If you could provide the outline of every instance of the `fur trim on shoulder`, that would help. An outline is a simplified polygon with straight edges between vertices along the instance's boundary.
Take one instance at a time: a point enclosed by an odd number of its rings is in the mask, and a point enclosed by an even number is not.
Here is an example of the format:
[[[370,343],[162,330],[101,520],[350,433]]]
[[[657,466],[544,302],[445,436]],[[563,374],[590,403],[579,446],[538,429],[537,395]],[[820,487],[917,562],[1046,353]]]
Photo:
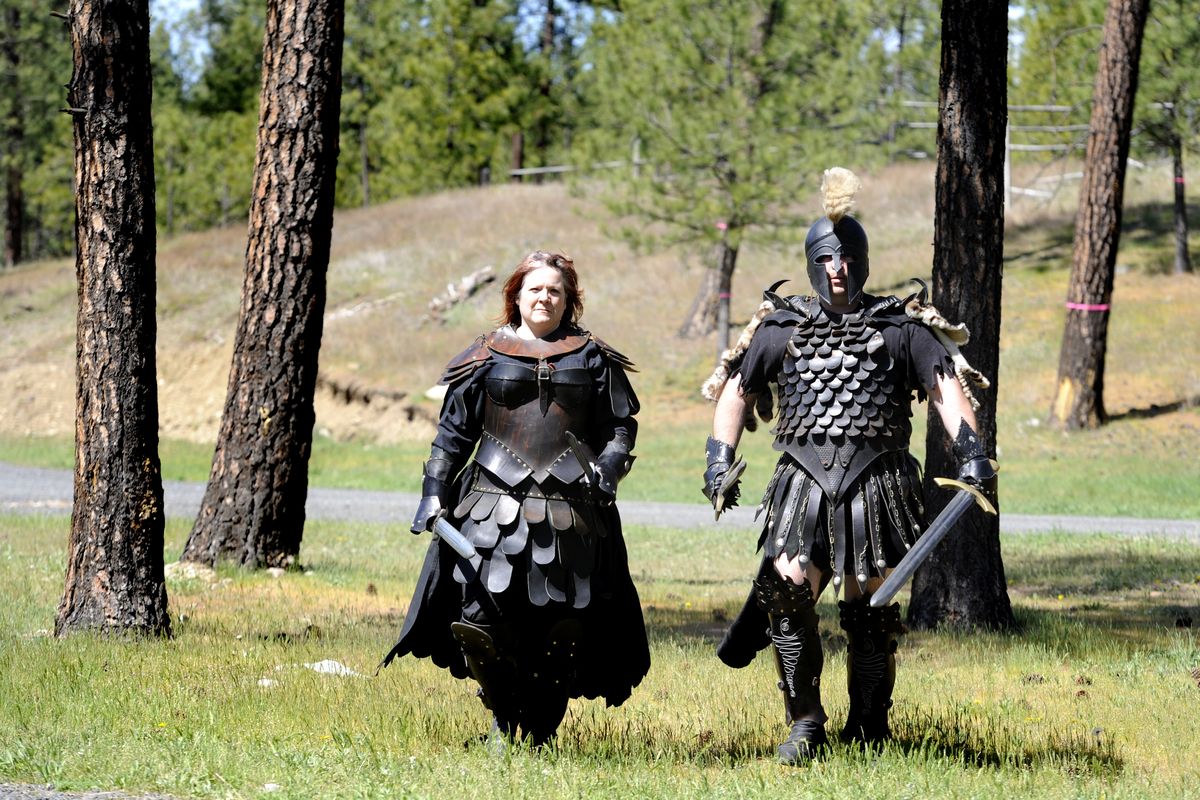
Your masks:
[[[737,367],[749,346],[752,337],[764,318],[777,309],[770,300],[764,300],[755,312],[750,321],[742,332],[733,346],[723,352],[717,366],[712,374],[701,387],[701,396],[716,404],[733,370]]]
[[[904,307],[907,316],[929,327],[946,348],[954,365],[956,377],[973,409],[978,409],[981,405],[974,395],[973,389],[983,390],[990,387],[990,382],[981,372],[970,365],[962,354],[959,348],[969,342],[970,334],[965,323],[950,323],[932,303],[923,302],[923,292],[910,298]]]

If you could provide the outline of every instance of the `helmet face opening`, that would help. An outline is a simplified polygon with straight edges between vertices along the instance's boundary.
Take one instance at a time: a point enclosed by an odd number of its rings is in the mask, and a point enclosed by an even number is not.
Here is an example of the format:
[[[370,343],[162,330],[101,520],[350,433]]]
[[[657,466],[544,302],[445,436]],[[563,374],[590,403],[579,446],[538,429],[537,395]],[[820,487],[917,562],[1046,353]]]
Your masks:
[[[825,264],[831,259],[845,266],[848,304],[855,305],[863,291],[869,271],[867,235],[861,225],[851,217],[844,217],[836,224],[824,216],[811,227],[806,238],[805,250],[809,280],[817,296],[827,304],[833,304],[832,291]]]

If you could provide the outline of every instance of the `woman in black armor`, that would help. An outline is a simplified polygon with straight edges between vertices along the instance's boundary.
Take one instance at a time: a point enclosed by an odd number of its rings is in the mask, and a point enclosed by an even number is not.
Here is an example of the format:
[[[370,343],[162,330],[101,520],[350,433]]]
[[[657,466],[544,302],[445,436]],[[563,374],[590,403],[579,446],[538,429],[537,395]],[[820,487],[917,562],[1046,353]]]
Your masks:
[[[708,441],[704,492],[719,510],[736,503],[738,492],[734,453],[752,407],[769,419],[774,395],[778,397],[778,421],[772,432],[781,455],[763,498],[762,565],[747,602],[717,651],[730,667],[748,666],[758,651],[773,643],[790,732],[777,751],[781,763],[806,764],[827,742],[820,687],[823,658],[815,603],[830,581],[841,591],[840,623],[847,636],[849,710],[842,739],[875,744],[890,737],[888,715],[895,678],[895,652],[902,629],[898,603],[872,608],[867,599],[923,532],[924,517],[920,468],[908,451],[912,399],[930,398],[947,431],[956,432],[954,449],[960,463],[959,480],[994,490],[995,471],[978,436],[970,385],[988,385],[964,360],[956,347],[967,340],[965,327],[947,323],[919,294],[906,299],[868,295],[863,289],[868,273],[868,239],[861,225],[847,213],[860,182],[851,172],[837,167],[826,172],[823,194],[826,216],[812,226],[804,244],[814,296],[780,297],[773,286],[741,341],[704,390],[717,403],[712,434]]]
[[[626,374],[632,362],[577,325],[583,296],[571,258],[539,250],[527,256],[505,283],[503,326],[479,338],[448,365],[441,379],[447,390],[429,460],[424,465],[423,495],[410,530],[417,534],[428,530],[442,516],[476,547],[477,556],[467,560],[436,538],[431,544],[398,642],[383,662],[407,654],[429,658],[458,678],[475,677],[483,703],[493,714],[493,736],[527,738],[537,746],[553,738],[571,697],[604,697],[609,705],[620,705],[649,670],[649,652],[639,598],[631,579],[615,499],[617,485],[632,465],[638,402]]]

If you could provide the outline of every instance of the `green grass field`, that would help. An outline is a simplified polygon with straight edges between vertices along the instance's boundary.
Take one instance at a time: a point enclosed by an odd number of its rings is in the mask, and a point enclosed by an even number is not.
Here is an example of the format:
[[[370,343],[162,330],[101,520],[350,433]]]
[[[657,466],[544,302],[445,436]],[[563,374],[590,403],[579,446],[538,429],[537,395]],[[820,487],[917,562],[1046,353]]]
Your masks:
[[[652,639],[653,670],[625,706],[573,702],[556,749],[492,760],[476,739],[488,723],[471,685],[411,659],[372,676],[402,622],[424,544],[397,524],[385,527],[309,521],[301,554],[306,570],[277,577],[222,569],[213,580],[172,580],[168,586],[176,636],[171,642],[48,636],[63,586],[68,519],[0,515],[0,781],[203,797],[623,797],[1150,798],[1196,797],[1200,648],[1187,618],[1200,618],[1200,550],[1184,543],[1102,536],[1005,538],[1003,554],[1020,631],[1008,634],[912,633],[902,641],[892,745],[876,755],[839,747],[812,769],[787,771],[772,762],[785,726],[769,658],[735,672],[717,662],[712,646],[743,598],[754,563],[751,531],[633,528],[626,533]],[[310,471],[312,485],[416,491],[431,432],[424,393],[448,358],[492,323],[494,293],[455,309],[445,326],[422,321],[426,303],[450,281],[489,263],[502,273],[535,247],[562,248],[576,257],[588,296],[584,322],[642,366],[633,381],[643,401],[637,463],[621,497],[698,502],[703,443],[712,411],[697,393],[712,364],[713,342],[675,336],[701,274],[695,252],[637,253],[603,235],[610,219],[586,197],[550,183],[458,191],[337,214],[320,370],[337,384],[407,393],[405,400],[349,405],[321,391]],[[1002,508],[1007,512],[1200,518],[1200,277],[1165,277],[1170,240],[1137,234],[1169,212],[1170,171],[1160,166],[1131,174],[1110,328],[1105,401],[1114,421],[1100,429],[1068,434],[1048,428],[1070,259],[1071,196],[1007,211],[1000,375],[995,377]],[[205,480],[222,405],[238,304],[244,229],[230,228],[159,242],[158,365],[164,479]],[[73,456],[74,268],[58,260],[0,272],[0,460],[71,469]],[[868,177],[860,214],[872,237],[872,287],[894,287],[929,272],[933,165],[908,163]],[[746,242],[734,284],[734,319],[748,317],[764,285],[803,271],[797,250],[771,250]],[[837,727],[845,716],[844,644],[829,597],[821,601],[827,647],[826,704]],[[761,490],[774,460],[768,435],[745,439],[747,497]],[[302,665],[335,658],[363,677],[321,676]],[[179,554],[190,520],[169,520],[165,553]],[[924,410],[917,411],[914,445],[923,450]]]
[[[1200,647],[1194,628],[1175,627],[1182,616],[1200,616],[1200,564],[1195,546],[1158,540],[1109,537],[1014,537],[1003,542],[1011,593],[1021,630],[1012,634],[914,632],[902,639],[893,721],[897,740],[876,755],[837,745],[823,762],[801,771],[775,765],[772,752],[785,727],[771,659],[765,654],[744,671],[729,670],[713,654],[723,624],[740,606],[754,564],[750,531],[627,530],[632,568],[643,599],[652,645],[653,670],[624,706],[612,710],[595,701],[573,701],[556,748],[541,753],[520,749],[495,760],[478,738],[489,722],[470,681],[457,681],[424,661],[405,659],[374,676],[375,666],[394,640],[408,603],[424,542],[396,527],[310,522],[305,539],[305,570],[280,577],[222,569],[213,580],[172,580],[168,586],[176,636],[171,642],[47,635],[61,594],[67,518],[0,516],[0,581],[7,601],[0,607],[0,781],[203,797],[648,797],[839,797],[861,795],[913,798],[1189,798],[1200,780],[1197,760]],[[826,649],[825,699],[834,729],[845,717],[845,645],[831,597],[820,605]],[[361,675],[325,676],[302,665],[335,659]],[[183,521],[170,522],[166,552],[177,554],[187,530]]]

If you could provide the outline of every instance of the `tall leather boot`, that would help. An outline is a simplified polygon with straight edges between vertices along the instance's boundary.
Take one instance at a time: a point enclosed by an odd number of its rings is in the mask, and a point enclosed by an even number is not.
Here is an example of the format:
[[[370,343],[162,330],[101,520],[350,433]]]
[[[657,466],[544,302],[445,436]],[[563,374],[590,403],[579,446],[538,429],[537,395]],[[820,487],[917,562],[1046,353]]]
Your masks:
[[[497,640],[503,638],[495,626],[482,626],[460,620],[451,624],[451,632],[461,648],[470,672],[480,686],[479,695],[483,703],[494,715],[492,734],[498,734],[509,742],[516,736],[520,712],[518,692],[518,669],[515,661]]]
[[[895,657],[899,636],[906,631],[900,620],[899,603],[877,609],[870,607],[866,596],[840,603],[842,628],[846,631],[848,639],[847,661],[848,675],[849,710],[847,722],[841,734],[841,740],[877,744],[892,738],[888,718],[896,676]]]
[[[554,738],[565,714],[574,683],[583,631],[581,623],[576,619],[571,618],[558,621],[547,633],[543,646],[533,657],[532,668],[522,688],[520,720],[522,732],[529,737],[532,745],[538,748],[547,744]]]
[[[820,676],[823,665],[822,647],[818,631],[819,618],[815,609],[815,601],[808,580],[797,585],[771,568],[762,570],[755,583],[759,605],[767,612],[779,678],[778,687],[783,691],[786,720],[791,727],[787,738],[776,750],[781,764],[798,766],[807,764],[824,749],[828,742],[824,727],[827,717],[820,700]]]

